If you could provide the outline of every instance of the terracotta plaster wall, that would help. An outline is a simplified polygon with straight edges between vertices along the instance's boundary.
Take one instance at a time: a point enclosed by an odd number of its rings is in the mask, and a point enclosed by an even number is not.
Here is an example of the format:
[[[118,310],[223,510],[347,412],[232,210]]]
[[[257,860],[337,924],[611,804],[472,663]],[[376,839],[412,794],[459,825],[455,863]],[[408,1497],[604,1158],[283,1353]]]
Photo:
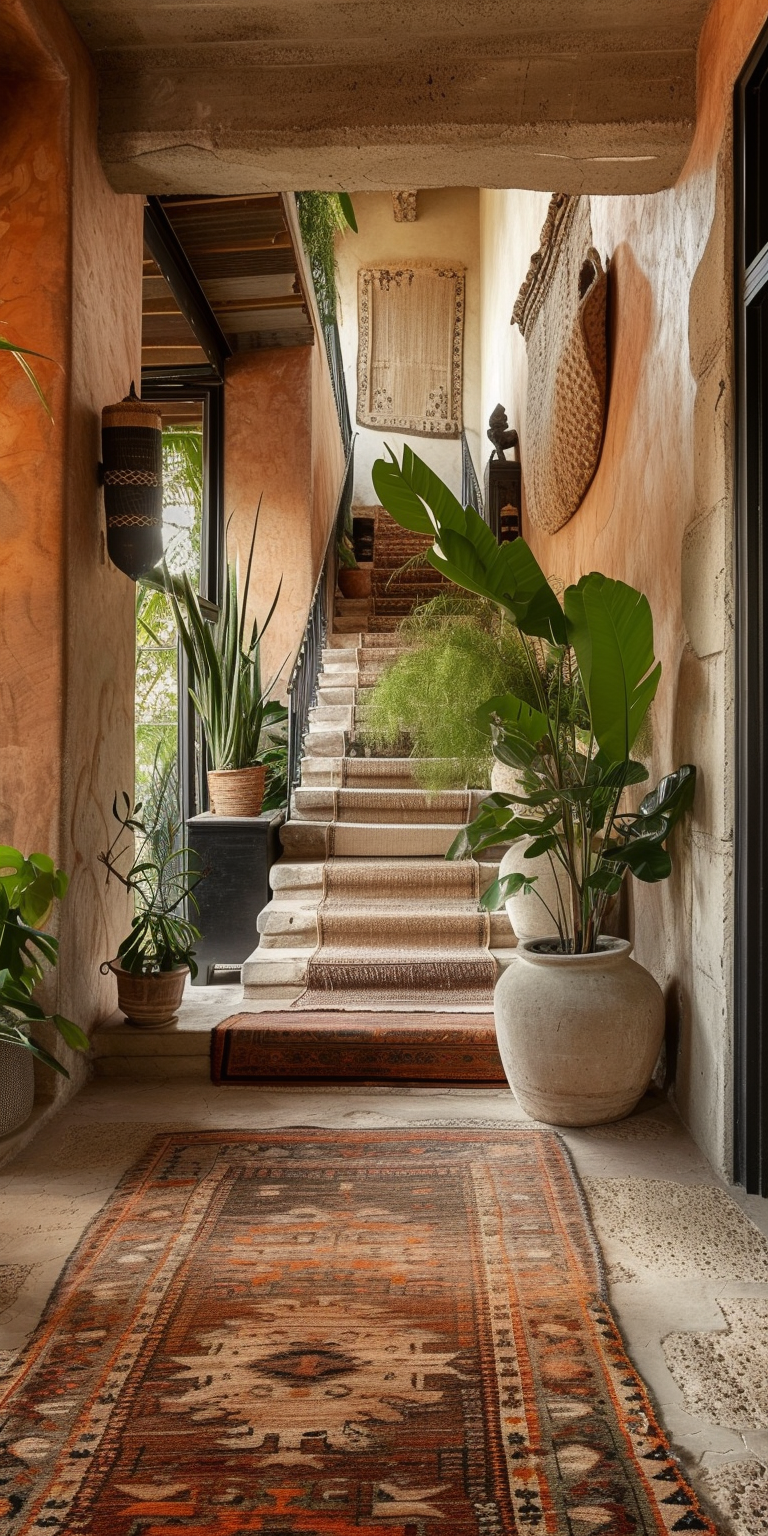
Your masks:
[[[735,79],[767,15],[765,0],[716,0],[702,34],[699,57],[699,122],[689,161],[674,190],[642,197],[590,198],[594,243],[612,261],[611,392],[603,451],[597,474],[580,510],[558,534],[547,538],[528,525],[526,533],[546,572],[567,581],[593,568],[624,579],[647,592],[654,615],[657,654],[663,662],[663,679],[653,713],[653,779],[686,760],[697,764],[699,779],[693,816],[675,836],[673,879],[660,886],[633,885],[635,953],[663,985],[668,1001],[668,1050],[676,1066],[676,1102],[714,1166],[728,1176],[731,1167],[733,718],[732,550],[733,530],[732,151],[731,99]],[[525,343],[509,325],[512,306],[537,240],[546,201],[533,193],[481,193],[483,260],[483,416],[501,397],[524,436],[526,373]]]
[[[98,963],[114,953],[126,923],[126,902],[116,889],[106,890],[95,858],[108,833],[114,791],[133,782],[134,585],[112,567],[106,555],[102,498],[96,480],[102,405],[121,396],[140,371],[142,199],[115,195],[107,185],[98,160],[95,76],[85,51],[56,0],[18,1],[3,11],[2,57],[10,72],[4,97],[11,105],[0,134],[0,331],[54,358],[36,365],[54,411],[51,424],[17,366],[5,357],[0,375],[0,678],[0,837],[25,849],[47,849],[71,875],[71,887],[62,911],[60,964],[49,1000],[88,1029],[114,1008],[114,983],[99,976]],[[75,1082],[84,1065],[75,1059]]]
[[[355,503],[373,506],[376,501],[370,474],[374,460],[383,455],[385,442],[400,456],[405,442],[429,462],[458,495],[461,488],[461,450],[459,441],[406,436],[356,425],[358,324],[357,291],[358,271],[362,267],[406,260],[460,262],[466,267],[465,316],[463,359],[463,401],[464,425],[476,470],[480,475],[482,450],[480,436],[480,284],[479,193],[476,187],[418,191],[416,223],[395,224],[391,193],[355,193],[354,202],[359,234],[346,233],[337,240],[338,282],[340,302],[339,328],[351,416],[357,436],[355,451]]]
[[[263,623],[281,579],[280,597],[262,645],[262,669],[265,684],[280,670],[275,695],[284,698],[292,664],[302,638],[317,574],[321,564],[343,474],[344,456],[322,341],[314,346],[257,351],[233,357],[227,364],[225,410],[225,505],[229,526],[229,549],[238,558],[240,577],[243,581],[258,499],[262,496],[252,586],[252,610]]]

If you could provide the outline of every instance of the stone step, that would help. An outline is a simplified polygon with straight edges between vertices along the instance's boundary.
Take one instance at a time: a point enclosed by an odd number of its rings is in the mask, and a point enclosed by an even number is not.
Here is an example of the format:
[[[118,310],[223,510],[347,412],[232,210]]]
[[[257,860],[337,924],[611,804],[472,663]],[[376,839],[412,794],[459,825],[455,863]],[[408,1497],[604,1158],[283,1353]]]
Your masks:
[[[308,733],[305,737],[303,747],[306,758],[313,758],[338,757],[345,755],[346,735],[344,729],[330,729],[319,726],[314,727],[310,721]]]
[[[351,730],[353,723],[353,708],[352,704],[338,705],[327,705],[319,704],[312,707],[309,712],[309,727],[311,731],[314,726],[326,727],[334,725],[344,729]]]
[[[340,788],[302,785],[294,791],[291,818],[312,821],[337,819],[337,825],[368,824],[374,821],[397,825],[452,823],[458,828],[474,817],[486,795],[486,791],[472,791],[467,812],[467,791],[453,790],[433,794],[417,787],[388,788],[368,785]]]
[[[323,862],[318,859],[291,859],[285,855],[272,866],[270,873],[270,886],[276,899],[282,902],[293,901],[299,906],[316,904],[322,896],[323,884]],[[490,859],[486,855],[479,863],[479,887],[482,895],[497,877],[499,865],[498,861]]]
[[[297,903],[272,900],[258,917],[258,930],[261,936],[259,947],[263,949],[280,949],[288,947],[316,947],[318,941],[317,906],[302,906]],[[512,928],[505,910],[491,915],[491,944],[493,948],[508,947],[515,942]],[[419,916],[429,916],[429,906],[419,905]],[[323,894],[318,890],[318,898]]]
[[[335,758],[318,758],[306,756],[302,760],[301,779],[302,787],[341,786],[343,773],[347,787],[366,783],[366,763],[372,760],[365,757],[340,756]],[[380,774],[374,781],[369,781],[369,787],[394,788],[420,788],[414,774],[415,760],[409,757],[375,758]]]
[[[306,984],[308,962],[312,951],[308,948],[297,947],[277,949],[267,949],[260,945],[242,965],[243,994],[246,1000],[280,999],[287,996],[298,997]],[[505,970],[515,953],[514,946],[491,949],[491,954],[496,962],[499,974]],[[412,1009],[414,1004],[410,1003],[403,1006]],[[343,1022],[343,1013],[339,1022]]]
[[[400,853],[395,845],[398,840],[398,826],[384,822],[367,824],[350,822],[334,824],[333,840],[335,856],[352,858],[403,857],[443,857],[459,831],[458,824],[408,824],[406,838],[401,836],[400,841],[407,844],[407,852]],[[328,821],[292,819],[283,826],[279,835],[285,852],[289,859],[325,859],[328,846]]]
[[[320,674],[316,708],[322,708],[339,705],[353,706],[356,700],[357,684],[351,685],[345,684],[327,683],[323,680],[328,674]]]

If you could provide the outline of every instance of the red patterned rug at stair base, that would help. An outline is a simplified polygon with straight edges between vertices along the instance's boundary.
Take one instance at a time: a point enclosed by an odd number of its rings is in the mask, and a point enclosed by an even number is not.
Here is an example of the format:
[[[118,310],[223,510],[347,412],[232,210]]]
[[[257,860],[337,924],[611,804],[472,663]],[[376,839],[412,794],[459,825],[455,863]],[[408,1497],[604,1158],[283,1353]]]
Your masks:
[[[3,1401],[1,1502],[7,1536],[350,1536],[504,1536],[515,1531],[577,1536],[714,1531],[669,1453],[639,1379],[629,1365],[602,1292],[599,1258],[562,1144],[554,1134],[529,1130],[334,1133],[310,1130],[279,1133],[174,1133],[158,1137],[88,1232],[66,1273]]]

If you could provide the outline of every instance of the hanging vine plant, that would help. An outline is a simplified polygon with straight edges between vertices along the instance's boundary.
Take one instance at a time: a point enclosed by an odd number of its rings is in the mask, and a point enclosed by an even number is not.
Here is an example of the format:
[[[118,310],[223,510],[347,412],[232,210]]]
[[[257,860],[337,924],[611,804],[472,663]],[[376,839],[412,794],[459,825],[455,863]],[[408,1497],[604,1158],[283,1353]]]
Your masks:
[[[338,233],[350,228],[357,233],[357,226],[351,199],[348,193],[336,193],[308,191],[296,193],[297,209],[303,244],[310,264],[320,316],[324,325],[331,325],[336,318],[337,300],[335,238]]]

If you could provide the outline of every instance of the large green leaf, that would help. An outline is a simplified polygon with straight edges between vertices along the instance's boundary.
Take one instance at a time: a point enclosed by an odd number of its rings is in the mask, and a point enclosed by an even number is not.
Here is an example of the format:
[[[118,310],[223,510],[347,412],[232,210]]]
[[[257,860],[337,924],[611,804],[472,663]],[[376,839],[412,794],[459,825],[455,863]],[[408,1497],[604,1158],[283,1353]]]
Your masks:
[[[569,640],[575,651],[589,708],[595,740],[613,764],[626,761],[658,687],[662,664],[654,664],[652,615],[647,599],[632,587],[593,572],[565,592],[564,603]]]
[[[472,507],[464,508],[446,485],[409,447],[404,448],[401,468],[388,448],[390,460],[377,460],[371,472],[377,495],[394,520],[411,531],[432,535],[435,543],[427,558],[438,571],[456,584],[506,607],[523,633],[563,644],[566,636],[564,616],[555,595],[526,543],[521,539],[499,546],[489,527]]]
[[[476,713],[477,722],[483,730],[490,730],[495,723],[505,732],[508,729],[523,735],[533,747],[548,734],[548,720],[545,715],[511,693],[492,697],[479,707]]]
[[[696,768],[692,765],[686,764],[662,779],[654,790],[645,796],[639,808],[638,826],[642,825],[640,818],[648,818],[663,815],[668,820],[670,828],[676,824],[684,813],[692,806],[696,788]]]

